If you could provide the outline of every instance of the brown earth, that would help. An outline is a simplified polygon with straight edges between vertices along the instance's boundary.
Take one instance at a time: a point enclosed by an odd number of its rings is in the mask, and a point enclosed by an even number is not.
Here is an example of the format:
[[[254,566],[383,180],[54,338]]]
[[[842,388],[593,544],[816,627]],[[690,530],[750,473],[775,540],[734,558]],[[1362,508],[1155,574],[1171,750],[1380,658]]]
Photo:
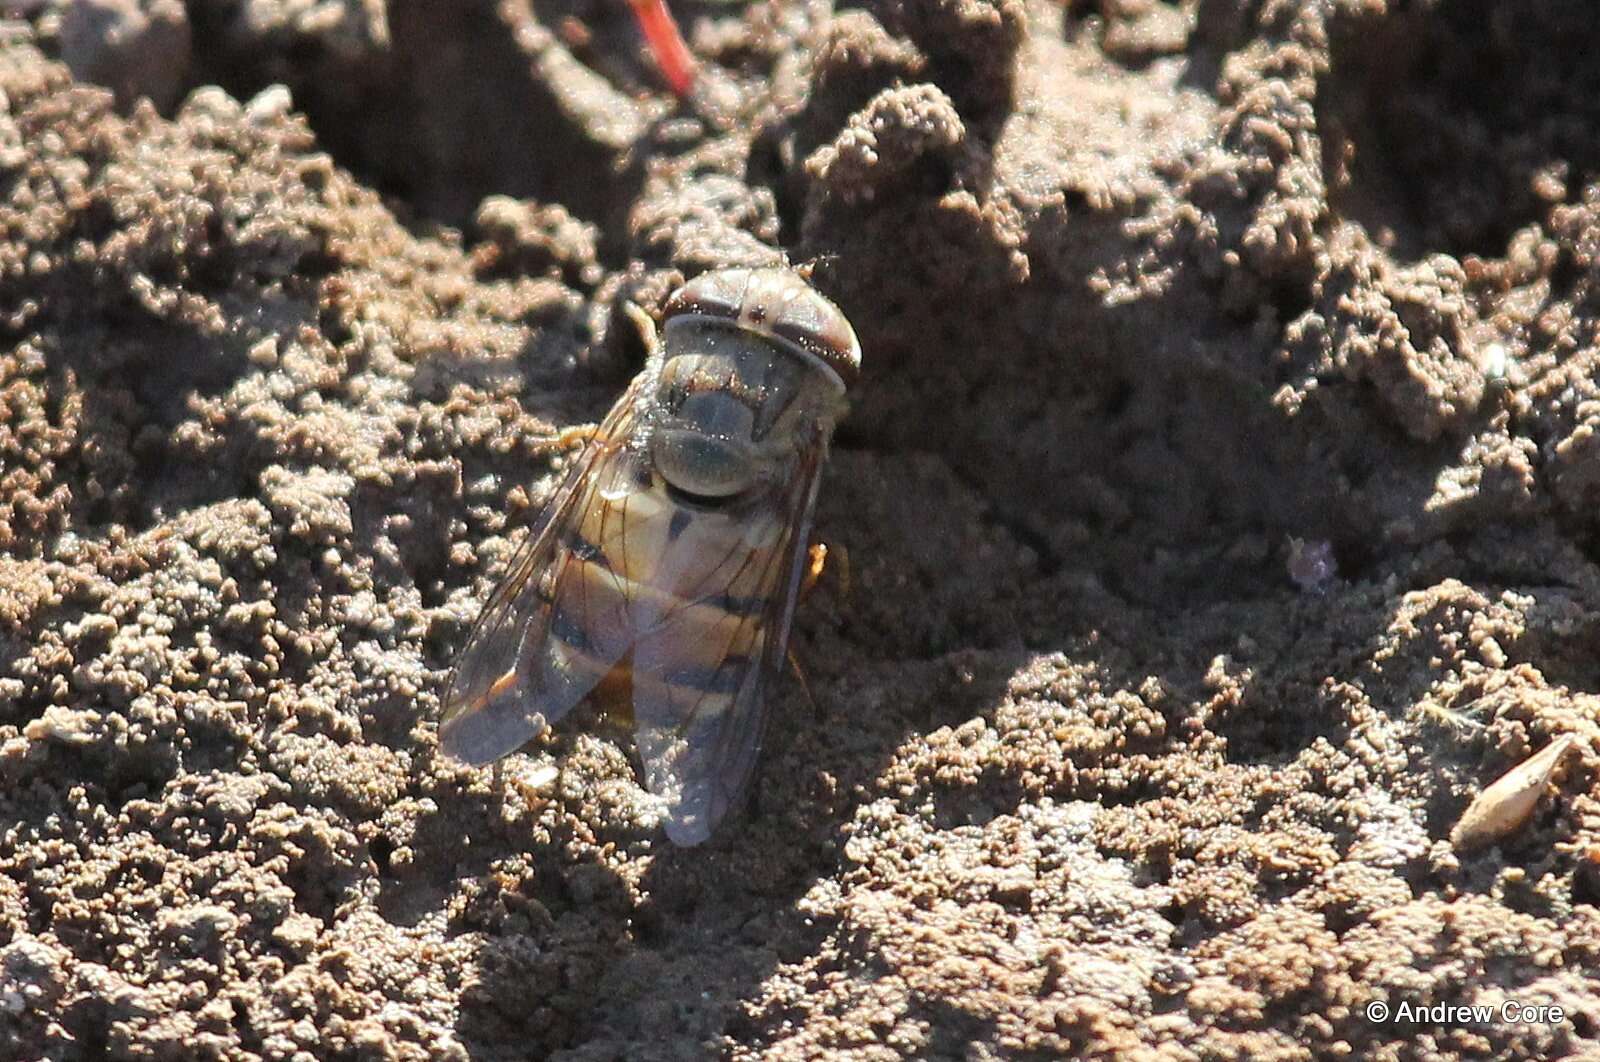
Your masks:
[[[0,1059],[439,1059],[775,1057],[1594,1057],[1600,1032],[1600,26],[1581,2],[1298,0],[873,0],[844,12],[785,0],[675,3],[710,80],[695,107],[662,93],[625,5],[614,0],[314,4],[289,0],[8,0],[0,50]],[[508,760],[502,782],[436,753],[437,698],[453,652],[557,471],[550,434],[602,414],[643,353],[617,310],[628,297],[651,308],[686,274],[783,256],[806,265],[860,328],[866,373],[827,476],[817,526],[850,560],[801,607],[794,642],[816,704],[785,683],[750,807],[692,851],[667,846],[640,799],[626,742],[570,726]],[[1460,851],[1447,838],[1474,793],[1562,733],[1576,744],[1532,820],[1498,844]],[[1561,1004],[1563,1022],[1368,1022],[1364,1005],[1499,1003]]]

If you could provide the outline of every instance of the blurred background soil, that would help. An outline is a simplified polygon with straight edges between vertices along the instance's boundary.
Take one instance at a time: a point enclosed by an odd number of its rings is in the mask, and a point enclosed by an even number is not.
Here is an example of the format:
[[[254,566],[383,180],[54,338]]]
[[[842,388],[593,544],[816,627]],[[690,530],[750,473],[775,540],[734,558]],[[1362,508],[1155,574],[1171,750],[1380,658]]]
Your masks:
[[[1593,1057],[1600,1028],[1600,31],[1590,4],[1542,0],[865,0],[674,0],[706,80],[693,107],[664,92],[626,5],[617,1],[4,0],[0,36],[0,1059],[441,1059],[777,1057]],[[641,798],[625,739],[568,726],[508,760],[502,781],[437,754],[438,695],[453,653],[562,464],[549,435],[602,414],[644,355],[619,306],[653,306],[688,274],[788,257],[843,306],[861,331],[866,371],[825,481],[817,531],[850,558],[801,606],[793,642],[813,695],[783,684],[751,805],[695,850],[667,846]],[[1459,852],[1446,838],[1474,793],[1562,733],[1576,742],[1530,823],[1499,844]],[[1368,1023],[1364,1003],[1500,1003],[1562,1005],[1563,1023]]]

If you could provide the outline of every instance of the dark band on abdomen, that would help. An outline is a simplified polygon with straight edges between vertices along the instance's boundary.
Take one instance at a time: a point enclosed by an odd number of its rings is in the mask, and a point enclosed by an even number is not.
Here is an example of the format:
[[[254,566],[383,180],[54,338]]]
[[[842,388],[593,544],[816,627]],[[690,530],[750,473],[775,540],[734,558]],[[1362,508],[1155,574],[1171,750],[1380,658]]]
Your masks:
[[[575,523],[569,527],[562,539],[562,544],[577,558],[582,561],[595,564],[608,571],[612,570],[611,566],[602,549],[584,535],[581,525]]]
[[[747,670],[748,658],[740,656],[729,656],[718,667],[709,669],[690,667],[683,667],[670,670],[662,674],[662,680],[671,685],[707,693],[732,695],[737,692]]]
[[[761,614],[767,608],[768,599],[763,597],[734,595],[724,592],[699,598],[696,603],[712,606],[730,615],[747,618]]]
[[[549,632],[570,649],[586,656],[593,656],[596,650],[582,624],[573,620],[560,603],[552,603],[547,606],[549,610]]]

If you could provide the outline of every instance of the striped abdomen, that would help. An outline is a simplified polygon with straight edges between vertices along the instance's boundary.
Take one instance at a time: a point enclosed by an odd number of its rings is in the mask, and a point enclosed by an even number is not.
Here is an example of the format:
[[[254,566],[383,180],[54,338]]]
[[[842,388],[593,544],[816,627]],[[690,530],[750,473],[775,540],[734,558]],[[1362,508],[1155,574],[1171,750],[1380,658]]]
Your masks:
[[[566,530],[564,562],[546,573],[539,590],[551,612],[549,651],[552,663],[599,681],[616,667],[629,669],[635,695],[690,705],[701,702],[701,710],[725,710],[750,664],[758,664],[765,645],[764,617],[777,588],[785,539],[783,522],[761,512],[737,515],[695,508],[676,502],[658,482],[611,497],[597,492],[596,503]]]

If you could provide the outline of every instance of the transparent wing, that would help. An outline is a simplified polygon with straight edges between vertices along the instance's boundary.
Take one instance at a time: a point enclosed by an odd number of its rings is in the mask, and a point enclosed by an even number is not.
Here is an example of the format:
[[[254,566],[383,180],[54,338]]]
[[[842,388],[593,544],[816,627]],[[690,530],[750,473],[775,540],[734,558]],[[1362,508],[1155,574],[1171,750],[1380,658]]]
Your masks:
[[[665,593],[636,609],[638,637],[633,654],[633,697],[638,745],[647,788],[666,804],[666,833],[675,844],[686,846],[703,842],[739,796],[756,758],[764,725],[764,700],[772,681],[783,666],[823,454],[820,442],[807,450],[796,473],[759,513],[747,515],[743,546],[710,551],[695,543],[691,527],[678,537],[684,547],[668,552],[654,582]]]
[[[617,402],[570,470],[539,522],[514,557],[505,576],[487,602],[455,664],[444,701],[439,737],[444,752],[472,764],[488,763],[516,749],[579,703],[629,648],[632,624],[613,584],[617,579],[582,541],[582,527],[591,521],[604,525],[613,509],[626,504],[626,493],[638,482],[641,460],[630,447],[641,384],[636,380]]]

